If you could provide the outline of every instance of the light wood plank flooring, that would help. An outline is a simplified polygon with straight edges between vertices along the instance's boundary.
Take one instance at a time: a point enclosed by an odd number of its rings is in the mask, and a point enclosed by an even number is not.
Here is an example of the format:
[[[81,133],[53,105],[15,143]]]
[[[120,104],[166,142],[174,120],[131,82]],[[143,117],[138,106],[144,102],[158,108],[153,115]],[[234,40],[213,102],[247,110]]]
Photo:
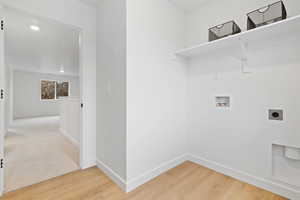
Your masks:
[[[285,200],[285,199],[269,192],[231,178],[215,172],[211,170],[190,162],[186,162],[181,165],[165,173],[153,180],[149,182],[132,192],[127,194],[120,189],[99,170],[95,167],[82,171],[75,172],[19,190],[7,194],[0,200]]]

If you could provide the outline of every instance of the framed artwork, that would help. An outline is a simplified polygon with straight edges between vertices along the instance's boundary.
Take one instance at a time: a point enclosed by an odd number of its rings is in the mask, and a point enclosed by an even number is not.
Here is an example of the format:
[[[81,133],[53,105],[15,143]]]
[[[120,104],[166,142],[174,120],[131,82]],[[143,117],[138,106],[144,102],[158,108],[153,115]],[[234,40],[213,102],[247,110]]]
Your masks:
[[[56,82],[56,98],[59,99],[61,97],[68,97],[69,95],[69,82]]]
[[[54,100],[56,96],[55,92],[56,82],[54,81],[42,80],[41,83],[41,99],[44,100]]]
[[[45,80],[41,80],[41,85],[40,83],[41,91],[41,100],[57,100],[61,98],[62,97],[68,97],[70,92],[70,83],[67,81],[61,81]]]

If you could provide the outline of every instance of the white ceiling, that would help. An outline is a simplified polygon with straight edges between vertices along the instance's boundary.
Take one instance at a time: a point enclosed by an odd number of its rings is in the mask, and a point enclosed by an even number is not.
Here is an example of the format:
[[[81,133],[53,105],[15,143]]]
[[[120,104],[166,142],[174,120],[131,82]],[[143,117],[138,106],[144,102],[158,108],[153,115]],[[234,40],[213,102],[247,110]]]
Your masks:
[[[98,4],[98,0],[81,0],[82,2],[87,3],[90,5],[95,6]]]
[[[173,3],[179,7],[186,11],[191,11],[198,8],[202,5],[209,2],[209,0],[168,0]]]
[[[7,60],[6,61],[9,67],[11,67],[22,70],[46,73],[70,75],[79,75],[79,32],[76,28],[50,21],[38,18],[22,13],[17,12],[13,10],[7,9],[5,19],[5,44]],[[30,25],[36,25],[40,27],[40,31],[36,32],[30,29]],[[62,66],[63,66],[65,73],[60,72]]]

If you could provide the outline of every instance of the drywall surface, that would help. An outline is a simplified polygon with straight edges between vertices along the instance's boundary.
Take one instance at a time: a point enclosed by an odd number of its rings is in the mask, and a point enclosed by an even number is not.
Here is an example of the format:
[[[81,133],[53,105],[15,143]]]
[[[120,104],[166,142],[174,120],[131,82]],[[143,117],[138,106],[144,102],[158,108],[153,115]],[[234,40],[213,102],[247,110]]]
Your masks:
[[[300,96],[296,91],[300,90],[298,77],[299,69],[299,64],[288,66],[271,66],[256,70],[250,74],[243,74],[239,71],[235,72],[226,72],[217,74],[203,74],[201,67],[205,66],[200,64],[190,68],[189,79],[189,145],[191,154],[202,159],[205,159],[247,174],[267,180],[272,181],[272,152],[271,145],[273,141],[279,138],[300,138],[299,133],[299,117],[300,112],[299,105]],[[284,109],[284,121],[268,121],[268,109]],[[216,108],[215,99],[217,95],[224,96],[230,96],[231,100],[231,108]],[[206,68],[214,67],[206,63]]]
[[[271,145],[274,140],[280,138],[299,137],[299,103],[300,95],[295,91],[299,91],[299,60],[276,59],[278,63],[264,58],[262,53],[260,58],[253,54],[250,59],[249,63],[255,63],[250,74],[241,74],[241,62],[228,57],[223,57],[219,55],[212,55],[189,61],[188,70],[188,92],[189,150],[191,154],[202,159],[210,161],[234,170],[271,183],[278,184],[288,189],[291,195],[295,194],[291,187],[285,184],[277,182],[272,176],[272,150]],[[233,19],[245,30],[246,20],[245,13],[273,1],[213,1],[200,9],[191,13],[187,14],[187,46],[207,42],[207,29],[212,26]],[[268,109],[284,109],[284,121],[268,121]],[[215,96],[231,96],[231,108],[216,108]],[[287,0],[286,4],[289,16],[300,14],[300,6],[299,1]]]
[[[97,18],[97,63],[97,160],[105,165],[119,177],[124,180],[126,180],[126,0],[104,0],[99,2]]]
[[[60,129],[63,134],[75,145],[78,146],[80,142],[80,105],[80,99],[76,97],[67,97],[69,98],[65,98],[59,102],[60,108]]]
[[[13,111],[14,119],[28,118],[44,116],[59,116],[60,114],[59,110],[60,100],[41,100],[41,80],[67,81],[70,83],[70,97],[79,97],[80,93],[79,86],[79,77],[73,76],[65,76],[37,73],[33,72],[17,71],[13,71]]]
[[[186,153],[186,67],[177,58],[173,56],[173,51],[184,47],[184,13],[171,4],[167,1],[155,0],[128,0],[127,3],[127,117],[127,179],[129,186],[132,181],[139,181],[139,178],[151,172],[158,167]]]
[[[81,46],[82,44],[81,61],[83,67],[82,72],[83,76],[81,77],[83,84],[81,84],[83,93],[82,96],[82,100],[84,104],[84,108],[82,111],[82,117],[83,121],[82,128],[83,132],[82,143],[83,148],[81,150],[82,158],[81,163],[83,168],[95,165],[96,155],[96,146],[95,142],[96,138],[96,8],[88,5],[78,0],[53,0],[49,1],[31,0],[24,1],[14,0],[0,0],[1,3],[7,6],[45,18],[58,21],[58,22],[78,27],[82,29]]]
[[[257,0],[237,0],[219,1],[213,0],[215,1],[210,1],[202,5],[201,8],[188,13],[187,12],[186,19],[186,45],[187,47],[203,43],[208,41],[208,29],[217,25],[222,24],[228,21],[234,20],[240,27],[243,31],[247,30],[247,18],[246,14],[250,12],[259,8],[275,2],[274,0],[263,0],[265,1]],[[296,0],[285,0],[284,2],[286,6],[288,17],[294,16],[300,14],[300,1]]]

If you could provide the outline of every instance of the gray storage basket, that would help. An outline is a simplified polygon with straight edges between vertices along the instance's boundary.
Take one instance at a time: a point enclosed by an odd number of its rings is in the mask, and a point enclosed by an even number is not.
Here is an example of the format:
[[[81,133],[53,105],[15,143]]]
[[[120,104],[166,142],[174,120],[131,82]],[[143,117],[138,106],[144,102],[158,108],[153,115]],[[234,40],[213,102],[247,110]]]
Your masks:
[[[241,30],[239,26],[233,21],[230,21],[223,24],[213,27],[209,29],[209,41],[213,41],[219,39],[232,35],[236,34],[241,32]]]
[[[247,25],[247,29],[250,30],[255,28],[258,27],[276,22],[287,18],[287,14],[285,6],[282,0],[278,2],[274,3],[256,10],[251,12],[247,14],[248,18]]]

